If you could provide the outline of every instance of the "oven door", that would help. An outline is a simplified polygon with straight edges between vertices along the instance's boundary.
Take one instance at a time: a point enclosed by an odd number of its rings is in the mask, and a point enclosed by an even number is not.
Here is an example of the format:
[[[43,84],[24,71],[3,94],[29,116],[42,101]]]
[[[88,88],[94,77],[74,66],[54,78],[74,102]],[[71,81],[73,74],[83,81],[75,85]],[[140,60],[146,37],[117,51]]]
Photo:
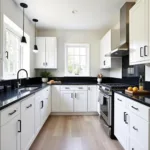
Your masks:
[[[100,92],[100,104],[101,116],[107,124],[109,126],[111,126],[111,96],[109,96],[105,94],[101,91]]]

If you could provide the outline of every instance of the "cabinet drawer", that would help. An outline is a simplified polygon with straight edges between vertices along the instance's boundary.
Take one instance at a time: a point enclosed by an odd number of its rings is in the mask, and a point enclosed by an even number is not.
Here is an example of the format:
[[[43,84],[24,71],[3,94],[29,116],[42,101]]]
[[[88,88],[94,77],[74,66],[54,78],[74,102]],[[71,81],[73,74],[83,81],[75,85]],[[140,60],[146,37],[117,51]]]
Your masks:
[[[50,91],[50,87],[48,87],[42,90],[43,98],[47,98],[46,99],[49,97]]]
[[[64,90],[68,90],[66,91],[71,90],[76,90],[74,91],[81,90],[87,90],[87,86],[86,86],[80,85],[82,86],[61,86],[61,90],[63,91]]]
[[[141,143],[144,147],[143,146],[144,150],[150,150],[148,149],[149,145],[149,123],[143,119],[135,115],[134,113],[130,112],[130,137],[134,139],[139,143]],[[136,148],[134,149],[136,150]]]
[[[33,110],[34,106],[34,98],[36,97],[33,96],[31,96],[25,99],[21,102],[21,112],[23,112],[27,110],[32,108]]]
[[[7,108],[2,111],[1,112],[1,126],[5,124],[6,123],[19,114],[20,114],[20,103],[17,103]]]
[[[74,90],[74,86],[61,86],[61,91],[65,91],[68,90],[66,91],[70,90]]]
[[[150,108],[144,105],[131,100],[129,100],[128,105],[130,111],[144,119],[149,122],[150,120],[150,114],[149,116],[150,112]]]
[[[126,106],[126,100],[127,98],[121,95],[115,93],[115,104],[121,105],[122,106]]]
[[[74,90],[78,91],[79,90],[87,90],[89,88],[86,86],[80,85],[82,86],[74,86]]]

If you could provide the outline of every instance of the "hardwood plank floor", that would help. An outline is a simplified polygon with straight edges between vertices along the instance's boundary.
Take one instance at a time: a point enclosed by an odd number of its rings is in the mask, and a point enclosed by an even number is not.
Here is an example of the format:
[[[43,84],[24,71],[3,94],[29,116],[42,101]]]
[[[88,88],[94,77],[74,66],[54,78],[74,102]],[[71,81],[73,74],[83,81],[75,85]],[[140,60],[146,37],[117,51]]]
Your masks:
[[[111,140],[104,132],[102,127],[98,116],[50,116],[34,142],[31,147],[30,150],[123,150],[123,149],[120,145],[117,140]]]

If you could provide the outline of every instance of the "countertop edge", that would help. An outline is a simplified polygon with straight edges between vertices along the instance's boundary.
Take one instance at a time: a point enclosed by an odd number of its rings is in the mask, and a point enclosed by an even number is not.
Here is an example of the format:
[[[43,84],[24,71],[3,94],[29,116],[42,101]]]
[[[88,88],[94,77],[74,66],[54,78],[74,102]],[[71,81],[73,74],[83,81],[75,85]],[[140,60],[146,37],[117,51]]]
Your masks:
[[[150,107],[150,104],[145,103],[141,101],[138,99],[138,100],[134,98],[129,96],[126,94],[122,93],[119,91],[117,91],[113,92],[121,95],[129,99],[131,99],[131,100],[146,106],[149,107]],[[143,96],[143,95],[142,94],[142,96]],[[146,96],[145,95],[145,97],[146,97]]]

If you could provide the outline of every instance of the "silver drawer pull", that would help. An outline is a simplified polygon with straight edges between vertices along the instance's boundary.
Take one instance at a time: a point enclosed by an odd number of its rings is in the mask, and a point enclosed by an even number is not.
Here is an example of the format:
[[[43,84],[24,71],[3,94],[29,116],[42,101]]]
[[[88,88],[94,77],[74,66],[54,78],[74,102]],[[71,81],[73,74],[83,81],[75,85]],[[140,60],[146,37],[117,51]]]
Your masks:
[[[138,130],[134,125],[133,128],[135,131],[139,131]]]
[[[138,110],[139,110],[139,109],[133,106],[131,106],[133,109]]]
[[[12,111],[14,112],[9,113],[9,115],[12,115],[18,111],[16,110]]]
[[[117,100],[122,102],[122,100],[118,98]]]
[[[83,87],[79,87],[78,89],[83,89]]]
[[[31,103],[30,105],[26,107],[27,109],[33,106],[32,105]]]
[[[65,89],[71,89],[69,87],[65,87]]]

